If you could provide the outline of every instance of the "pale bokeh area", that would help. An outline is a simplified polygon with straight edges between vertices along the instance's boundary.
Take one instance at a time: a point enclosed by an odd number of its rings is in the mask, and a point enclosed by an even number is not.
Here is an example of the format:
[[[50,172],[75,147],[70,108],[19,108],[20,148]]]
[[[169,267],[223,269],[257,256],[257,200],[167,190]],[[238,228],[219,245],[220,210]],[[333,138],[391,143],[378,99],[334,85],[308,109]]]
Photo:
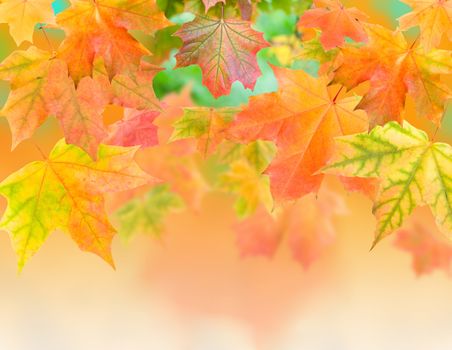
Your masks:
[[[291,259],[289,252],[282,246],[273,259],[255,258],[240,259],[230,227],[234,219],[231,199],[219,194],[206,197],[200,214],[187,212],[170,216],[167,221],[167,232],[161,240],[141,236],[126,244],[117,238],[113,247],[118,270],[113,270],[96,256],[80,252],[67,236],[59,232],[52,235],[37,255],[27,265],[21,276],[17,276],[14,257],[6,235],[0,235],[0,274],[2,281],[0,293],[0,348],[16,350],[90,349],[103,350],[141,349],[164,350],[250,350],[347,349],[446,350],[452,348],[452,334],[449,329],[452,319],[452,280],[442,271],[420,278],[416,278],[408,255],[394,248],[391,238],[386,240],[369,253],[374,221],[370,213],[370,202],[359,195],[346,195],[351,214],[335,220],[339,241],[307,271]]]

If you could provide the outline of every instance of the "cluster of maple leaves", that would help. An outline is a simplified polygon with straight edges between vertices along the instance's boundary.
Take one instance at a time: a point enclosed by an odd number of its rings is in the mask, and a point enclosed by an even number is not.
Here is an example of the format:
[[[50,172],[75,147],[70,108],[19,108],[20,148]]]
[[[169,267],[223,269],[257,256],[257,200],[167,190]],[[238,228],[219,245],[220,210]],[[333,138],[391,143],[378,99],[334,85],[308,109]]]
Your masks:
[[[16,50],[0,64],[0,79],[10,82],[10,94],[1,114],[9,121],[13,148],[31,136],[50,115],[58,120],[65,135],[49,155],[24,167],[0,182],[0,193],[9,200],[0,227],[8,231],[18,258],[19,270],[40,247],[49,234],[57,229],[68,232],[81,249],[96,253],[113,266],[110,245],[116,232],[107,215],[106,200],[115,211],[114,218],[120,233],[126,237],[138,232],[161,232],[165,213],[187,206],[197,208],[205,192],[218,189],[234,195],[238,221],[235,227],[238,244],[243,255],[273,255],[284,237],[297,260],[307,267],[334,239],[333,216],[347,212],[345,202],[337,192],[322,184],[326,173],[337,175],[348,191],[360,191],[372,198],[377,222],[375,243],[400,228],[417,206],[429,205],[441,232],[452,236],[452,148],[410,124],[406,119],[427,118],[439,129],[452,92],[446,76],[452,74],[452,51],[448,50],[452,36],[452,0],[404,0],[413,10],[401,18],[396,31],[369,22],[368,16],[355,8],[346,8],[337,0],[315,0],[310,8],[299,13],[296,58],[320,63],[317,77],[290,67],[290,60],[272,68],[278,83],[277,91],[251,96],[248,104],[235,107],[202,107],[194,105],[187,91],[157,99],[152,82],[170,52],[156,40],[168,27],[182,42],[175,56],[176,68],[199,65],[203,83],[215,98],[229,94],[233,83],[238,81],[246,88],[253,89],[260,72],[256,55],[261,49],[278,50],[277,41],[268,43],[253,26],[260,4],[254,0],[180,0],[172,1],[138,0],[70,0],[70,6],[54,16],[53,0],[0,0],[0,22],[8,23],[11,35],[18,45],[32,42],[37,30],[47,39],[47,31],[57,28],[64,31],[64,39],[56,47],[49,39],[47,51],[30,44]],[[412,224],[413,228],[400,231],[397,246],[415,252],[417,273],[450,263],[452,249],[426,232],[424,225]],[[122,119],[108,125],[104,120],[105,109],[112,105],[122,109]],[[168,18],[179,10],[193,13],[193,19],[175,27]],[[404,31],[419,26],[419,36],[408,43]],[[138,36],[145,35],[152,43],[145,46]],[[415,104],[414,115],[406,107],[411,102]],[[442,262],[428,262],[441,256]],[[138,151],[141,162],[134,160]]]

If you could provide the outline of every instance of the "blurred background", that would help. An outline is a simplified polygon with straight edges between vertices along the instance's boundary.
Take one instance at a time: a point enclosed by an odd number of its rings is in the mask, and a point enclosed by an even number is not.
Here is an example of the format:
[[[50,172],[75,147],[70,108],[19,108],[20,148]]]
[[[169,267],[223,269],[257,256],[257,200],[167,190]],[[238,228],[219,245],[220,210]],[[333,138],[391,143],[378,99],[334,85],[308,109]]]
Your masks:
[[[68,236],[55,231],[19,277],[16,271],[16,260],[6,233],[0,234],[0,349],[23,350],[83,349],[108,350],[136,349],[167,350],[330,350],[416,349],[447,350],[452,348],[452,281],[447,271],[440,270],[418,277],[413,269],[410,255],[394,246],[394,237],[386,239],[369,253],[375,224],[369,199],[359,194],[347,194],[334,179],[328,179],[330,185],[339,191],[348,205],[347,214],[333,218],[338,240],[307,270],[295,261],[287,247],[283,244],[272,258],[241,258],[232,229],[235,219],[232,197],[217,192],[206,194],[197,211],[187,210],[171,214],[165,220],[165,233],[159,238],[139,235],[126,242],[118,238],[114,239],[113,252],[117,268],[116,272],[94,255],[81,252]],[[153,84],[159,97],[178,91],[190,83],[194,104],[220,106],[244,104],[252,93],[235,83],[231,95],[215,100],[201,84],[201,71],[195,67],[174,70],[174,57],[164,61],[166,70],[158,74]],[[27,163],[41,158],[35,144],[48,152],[62,134],[56,121],[50,118],[31,139],[10,150],[10,133],[6,120],[0,118],[0,179],[4,178]],[[289,36],[294,30],[298,18],[277,4],[262,0],[266,8],[257,18],[256,27],[264,32],[267,40]],[[396,18],[409,11],[409,7],[396,0],[343,1],[346,6],[354,6],[370,15],[372,21],[396,29]],[[263,77],[259,79],[255,93],[275,90],[276,83],[267,63],[275,61],[274,53],[264,50],[259,56]],[[16,49],[5,24],[0,24],[0,60]],[[452,116],[449,109],[437,140],[452,142]],[[435,230],[430,211],[420,209],[416,214],[427,227]],[[8,84],[1,82],[0,104],[4,103],[8,94]],[[313,64],[291,62],[314,74],[318,68]],[[173,20],[176,24],[190,19],[190,15],[184,13]],[[432,126],[419,120],[414,122],[431,132]],[[35,45],[47,45],[37,32]],[[51,37],[57,42],[63,38],[56,30]],[[417,32],[411,31],[407,37],[415,37]],[[6,204],[2,198],[0,204],[2,211]]]

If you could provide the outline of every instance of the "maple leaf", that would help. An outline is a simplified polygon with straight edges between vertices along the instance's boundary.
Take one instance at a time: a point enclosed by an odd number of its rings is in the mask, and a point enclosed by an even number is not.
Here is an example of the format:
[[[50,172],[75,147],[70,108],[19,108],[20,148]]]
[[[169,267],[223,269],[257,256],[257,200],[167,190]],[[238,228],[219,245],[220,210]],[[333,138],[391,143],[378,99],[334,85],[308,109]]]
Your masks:
[[[155,95],[153,87],[153,77],[163,69],[154,65],[141,61],[139,68],[129,72],[127,75],[116,75],[112,80],[111,84],[114,95],[114,102],[122,106],[142,110],[161,110],[160,102]]]
[[[394,243],[396,247],[409,253],[412,255],[412,266],[417,276],[419,276],[433,272],[436,269],[442,269],[449,274],[452,260],[452,245],[443,239],[438,231],[434,229],[434,223],[430,223],[431,219],[428,220],[428,224],[414,217],[410,220],[410,224],[405,228],[400,229],[397,233],[396,239]]]
[[[355,41],[360,42],[367,41],[367,35],[360,21],[365,21],[368,17],[356,8],[344,8],[340,1],[336,0],[313,0],[316,8],[308,10],[301,16],[298,25],[307,28],[319,28],[323,31],[319,39],[325,50],[329,50],[344,44],[345,37],[349,37]]]
[[[204,194],[208,191],[209,187],[201,171],[199,161],[192,153],[183,153],[183,147],[188,145],[186,144],[169,143],[171,144],[161,144],[157,146],[148,148],[144,152],[146,161],[143,165],[144,169],[149,173],[154,176],[169,184],[172,191],[180,195],[190,208],[198,209]]]
[[[287,242],[295,259],[307,268],[316,260],[320,257],[327,247],[334,243],[336,236],[336,231],[333,224],[333,218],[338,215],[346,215],[348,211],[345,202],[341,196],[327,188],[317,200],[312,195],[301,199],[294,205],[286,209],[286,213],[285,220],[289,220],[286,225]]]
[[[225,107],[216,109],[205,107],[192,107],[190,108],[185,108],[183,117],[179,119],[173,124],[174,130],[170,140],[174,141],[176,140],[188,138],[197,138],[198,142],[198,151],[205,156],[212,153],[219,144],[225,139],[227,127],[239,110],[238,108]]]
[[[279,208],[270,214],[264,207],[259,207],[253,215],[235,224],[234,228],[237,236],[237,242],[242,256],[252,256],[259,255],[272,257],[280,245],[285,239],[294,257],[304,268],[308,268],[315,260],[319,258],[326,248],[334,242],[336,235],[332,220],[337,215],[343,215],[347,213],[347,208],[344,201],[340,196],[326,188],[317,199],[313,195],[307,196],[290,205]]]
[[[147,193],[143,196],[131,200],[115,212],[115,216],[119,223],[119,227],[118,231],[121,236],[128,239],[133,235],[140,233],[158,235],[164,230],[164,218],[169,213],[183,208],[183,201],[178,195],[170,191],[169,185],[164,185],[158,185],[154,187]]]
[[[49,76],[53,76],[57,75],[64,79],[64,62],[57,60],[52,60],[51,54],[45,51],[40,50],[32,46],[25,51],[16,51],[6,58],[0,66],[0,78],[9,81],[11,85],[11,92],[5,105],[2,112],[9,122],[12,134],[12,150],[22,141],[30,137],[33,133],[44,121],[51,112],[49,105],[49,94],[52,90],[52,85],[49,81]]]
[[[159,114],[159,112],[153,111],[139,111],[130,109],[126,109],[124,119],[117,122],[110,126],[110,136],[106,142],[108,144],[127,147],[132,146],[150,147],[158,144],[157,126],[153,122]]]
[[[206,14],[210,8],[215,6],[217,3],[221,3],[226,4],[226,1],[224,0],[202,0],[204,4],[205,8],[205,9]]]
[[[316,60],[323,64],[334,60],[340,50],[336,48],[326,50],[322,45],[320,39],[318,32],[317,32],[315,37],[309,40],[303,41],[301,51],[295,58],[302,59],[307,59]]]
[[[150,181],[150,177],[140,169],[133,159],[137,148],[125,148],[110,146],[100,146],[98,154],[98,160],[94,161],[82,150],[61,140],[55,146],[47,160],[29,163],[0,183],[0,194],[8,198],[8,207],[1,221],[0,226],[9,232],[18,258],[18,267],[20,271],[28,259],[35,254],[50,233],[59,228],[69,233],[82,250],[93,252],[109,263],[113,265],[110,247],[115,231],[109,222],[104,209],[104,193],[109,192],[121,191],[145,184]]]
[[[168,184],[171,190],[179,195],[190,208],[198,209],[204,194],[208,191],[209,187],[200,169],[200,159],[196,151],[196,140],[192,139],[186,139],[169,142],[173,129],[172,125],[183,113],[183,108],[192,104],[189,95],[188,90],[183,90],[181,94],[177,95],[170,95],[166,96],[162,103],[165,107],[157,118],[153,122],[158,128],[158,136],[159,144],[144,150],[141,164],[148,173]]]
[[[277,221],[263,206],[259,206],[253,214],[245,219],[234,224],[233,228],[236,235],[236,241],[242,257],[253,256],[265,256],[270,257],[274,255],[278,247],[283,235],[282,229]]]
[[[249,215],[257,208],[260,203],[264,203],[267,207],[272,207],[273,201],[271,196],[268,177],[262,175],[256,172],[254,168],[246,161],[237,161],[230,165],[230,169],[227,173],[222,175],[220,181],[220,187],[230,192],[238,194],[238,198],[235,204],[236,213],[241,217]]]
[[[364,178],[354,177],[352,178],[343,176],[339,176],[340,181],[344,187],[348,192],[360,192],[368,197],[372,200],[374,200],[378,192],[379,183],[378,179],[372,178]]]
[[[324,176],[316,172],[324,166],[334,150],[334,137],[355,133],[367,130],[367,117],[365,111],[355,110],[360,100],[360,96],[347,96],[341,87],[337,85],[329,86],[327,77],[314,78],[301,70],[292,70],[273,67],[279,84],[278,92],[251,97],[249,106],[237,115],[236,121],[232,123],[230,133],[232,137],[242,142],[258,139],[274,141],[278,148],[278,152],[266,172],[270,177],[273,197],[278,201],[288,199],[296,199],[308,193],[317,191]]]
[[[238,7],[239,7],[242,19],[246,20],[250,20],[253,14],[253,4],[251,0],[238,0]]]
[[[127,30],[142,30],[149,34],[169,24],[162,12],[158,8],[154,0],[134,0],[130,1],[120,0],[77,0],[72,2],[71,7],[58,15],[57,22],[65,31],[67,36],[59,50],[58,57],[67,62],[71,76],[77,84],[83,76],[91,76],[94,59],[99,56],[103,58],[110,78],[117,74],[121,74],[139,65],[141,57],[150,53],[142,45],[129,34]],[[84,24],[80,28],[80,23]]]
[[[218,185],[220,189],[236,195],[235,209],[238,216],[243,217],[250,215],[262,204],[269,211],[273,206],[273,200],[271,195],[268,176],[262,174],[267,167],[276,152],[274,145],[270,142],[256,141],[246,145],[236,144],[231,142],[222,144],[216,155],[220,164],[226,165],[226,169],[218,174]]]
[[[3,109],[3,113],[7,118],[11,128],[13,149],[22,141],[32,136],[35,130],[46,120],[49,115],[54,115],[59,119],[68,142],[80,146],[92,156],[96,155],[98,145],[105,138],[107,134],[103,124],[102,113],[109,98],[98,81],[90,77],[84,77],[76,89],[72,80],[68,76],[67,65],[61,60],[53,58],[50,53],[31,46],[27,51],[16,51],[5,60],[0,67],[0,79],[10,80],[12,91]]]
[[[51,89],[45,92],[49,99],[48,103],[51,114],[55,115],[60,122],[67,142],[79,146],[94,158],[96,156],[99,145],[107,136],[107,132],[103,122],[102,112],[109,101],[109,95],[96,80],[90,77],[85,77],[80,80],[76,89],[72,79],[68,76],[68,72],[66,64],[61,64],[59,71],[50,73],[48,77],[48,83]]]
[[[448,0],[400,0],[412,8],[413,11],[399,18],[400,28],[402,30],[406,30],[412,27],[420,25],[420,40],[421,44],[426,51],[428,51],[436,47],[440,44],[443,34],[448,34],[450,39],[452,36],[452,1]]]
[[[389,122],[383,127],[377,126],[368,134],[359,134],[350,136],[338,137],[335,152],[329,164],[324,168],[324,172],[334,174],[346,176],[375,177],[381,181],[373,211],[377,219],[377,224],[374,245],[401,226],[406,218],[411,214],[415,207],[423,205],[429,205],[435,217],[438,225],[447,236],[451,237],[452,231],[452,158],[452,148],[448,144],[430,142],[425,132],[415,128],[405,121],[402,126],[395,122]]]
[[[260,71],[256,59],[256,53],[261,49],[268,46],[261,33],[257,32],[251,28],[251,23],[246,21],[226,18],[216,18],[198,15],[194,20],[183,25],[175,34],[183,40],[183,45],[176,56],[177,62],[177,67],[183,67],[195,64],[199,65],[203,73],[203,83],[215,97],[228,94],[234,81],[240,81],[247,88],[253,88]]]
[[[54,23],[54,13],[52,7],[53,0],[30,0],[26,1],[22,0],[5,0],[0,3],[0,23],[5,23],[9,24],[10,34],[18,46],[24,41],[32,42],[33,33],[36,25],[39,23]]]
[[[343,55],[343,64],[336,70],[334,81],[352,88],[365,81],[370,81],[370,89],[357,107],[365,109],[369,113],[373,125],[380,124],[393,120],[402,121],[401,113],[404,109],[406,94],[410,95],[415,100],[417,114],[425,116],[439,126],[444,110],[444,106],[446,102],[452,95],[450,88],[440,80],[440,74],[452,74],[452,52],[445,50],[433,50],[425,53],[422,47],[409,46],[401,32],[393,32],[381,26],[367,24],[365,28],[369,36],[369,45],[359,48],[353,47],[346,47],[341,50]]]

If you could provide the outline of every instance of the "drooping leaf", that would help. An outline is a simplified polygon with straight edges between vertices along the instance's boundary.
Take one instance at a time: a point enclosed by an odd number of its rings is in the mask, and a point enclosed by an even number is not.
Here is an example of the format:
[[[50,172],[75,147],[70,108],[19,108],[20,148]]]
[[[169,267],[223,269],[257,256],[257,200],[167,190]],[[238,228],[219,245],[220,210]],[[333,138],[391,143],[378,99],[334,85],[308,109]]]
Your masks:
[[[452,253],[452,247],[451,243],[442,239],[441,234],[435,229],[433,219],[426,222],[420,218],[413,218],[410,220],[410,224],[405,228],[400,229],[397,233],[396,239],[394,243],[396,247],[407,252],[412,255],[412,266],[417,276],[428,274],[437,269],[441,269],[448,273],[451,271]]]
[[[311,59],[319,61],[319,63],[325,63],[333,60],[338,54],[339,50],[336,48],[325,50],[320,41],[320,37],[317,32],[317,36],[309,40],[303,41],[302,46],[302,50],[297,58],[307,59]]]
[[[246,145],[236,144],[232,142],[226,142],[221,144],[216,155],[219,163],[226,166],[224,171],[218,173],[218,187],[222,190],[234,194],[237,198],[235,205],[236,214],[240,217],[245,217],[250,215],[261,205],[268,210],[271,210],[273,206],[273,199],[270,190],[269,177],[262,172],[268,167],[276,152],[274,145],[270,142],[260,141],[255,141]]]
[[[236,242],[242,257],[253,256],[261,256],[272,257],[276,251],[283,236],[282,228],[274,217],[261,205],[252,215],[234,224],[233,228],[236,235]]]
[[[210,8],[216,5],[216,4],[221,2],[221,3],[225,4],[226,2],[226,0],[202,0],[204,4],[205,8],[205,12],[207,13]]]
[[[57,23],[66,31],[66,37],[59,50],[58,57],[67,62],[71,76],[77,84],[83,76],[91,76],[95,57],[102,57],[110,79],[115,75],[124,73],[139,65],[141,57],[150,53],[142,45],[129,34],[128,30],[140,30],[150,34],[169,24],[164,15],[158,8],[154,0],[134,0],[130,1],[120,0],[73,0],[70,8],[57,15]]]
[[[50,53],[43,51],[31,46],[27,51],[14,51],[0,66],[0,78],[9,81],[11,86],[11,92],[5,105],[3,108],[2,113],[7,119],[11,129],[12,137],[12,147],[13,149],[22,141],[32,136],[34,132],[43,122],[51,112],[48,105],[49,99],[49,93],[53,88],[49,82],[49,74],[54,75],[59,75],[64,78],[64,69],[61,68],[64,63],[58,60],[52,60]]]
[[[327,248],[335,242],[336,236],[336,232],[333,222],[334,217],[346,215],[348,211],[346,204],[343,198],[338,194],[327,188],[316,198],[312,195],[301,199],[294,205],[286,209],[285,218],[288,222],[286,225],[287,242],[292,252],[294,259],[301,263],[304,268],[308,268],[311,264],[321,256]]]
[[[323,191],[317,199],[312,195],[306,196],[295,203],[276,209],[270,214],[263,206],[259,207],[253,215],[235,224],[234,228],[237,236],[237,243],[242,256],[264,256],[271,257],[276,251],[283,241],[287,243],[294,257],[304,268],[308,268],[311,264],[321,256],[325,249],[333,243],[336,235],[332,220],[337,215],[343,215],[347,213],[347,209],[344,200],[334,192],[328,189]]]
[[[249,21],[252,17],[254,11],[253,4],[251,0],[238,0],[238,7],[239,7],[242,19],[247,20]]]
[[[173,211],[183,209],[183,202],[179,196],[171,192],[168,185],[157,185],[143,196],[131,200],[114,213],[119,223],[118,233],[123,237],[128,239],[133,235],[140,233],[158,235],[164,230],[164,220],[166,215]]]
[[[113,78],[111,85],[115,96],[114,98],[114,102],[125,107],[141,110],[156,111],[160,111],[161,109],[160,103],[155,95],[153,87],[153,77],[161,70],[161,68],[142,61],[138,69],[131,71],[126,75],[118,75]]]
[[[30,163],[11,175],[0,183],[0,194],[8,198],[8,206],[0,225],[10,233],[12,242],[18,258],[18,267],[20,271],[29,258],[36,253],[50,233],[59,228],[69,233],[82,250],[93,252],[112,265],[113,261],[110,250],[111,240],[116,232],[109,222],[104,209],[104,193],[126,190],[149,182],[150,177],[140,169],[133,159],[136,148],[125,148],[109,146],[100,146],[98,154],[98,161],[93,161],[90,156],[77,147],[67,144],[62,140],[55,146],[48,159]]]
[[[109,99],[108,92],[105,92],[98,80],[90,77],[83,77],[76,90],[73,80],[69,78],[66,64],[61,60],[53,58],[50,53],[38,49],[32,46],[26,51],[16,51],[4,61],[0,67],[0,79],[10,80],[12,91],[2,111],[8,120],[12,134],[12,148],[16,147],[21,141],[31,137],[36,129],[51,115],[56,116],[62,126],[66,139],[70,143],[78,145],[88,152],[93,158],[96,154],[98,146],[107,135],[103,124],[102,113]]]
[[[176,56],[177,62],[177,68],[197,64],[201,67],[203,74],[203,81],[215,98],[229,93],[233,82],[238,80],[247,88],[253,88],[259,73],[256,57],[256,53],[267,45],[261,33],[257,32],[251,28],[251,23],[246,21],[226,18],[216,18],[199,15],[192,21],[183,25],[176,33],[183,41],[183,46]]]
[[[343,57],[343,64],[336,70],[334,81],[352,88],[365,81],[370,81],[370,89],[357,107],[366,110],[372,118],[372,124],[383,124],[389,120],[402,121],[401,113],[404,109],[406,94],[410,95],[415,101],[417,114],[426,117],[439,126],[446,102],[452,95],[450,87],[441,81],[441,74],[452,74],[452,52],[445,50],[433,50],[425,53],[421,46],[409,46],[401,32],[393,32],[381,26],[367,24],[365,28],[369,36],[369,45],[359,48],[350,46],[342,49]]]
[[[52,88],[44,93],[50,98],[48,103],[51,112],[60,122],[67,142],[79,146],[94,158],[96,156],[99,145],[107,136],[107,131],[103,122],[103,118],[102,114],[109,101],[109,95],[96,80],[90,77],[85,77],[80,80],[76,89],[74,82],[68,75],[67,67],[64,63],[57,74],[51,72],[48,77],[48,84]]]
[[[18,46],[24,41],[32,42],[33,33],[36,25],[39,23],[45,23],[49,24],[54,22],[54,13],[52,7],[53,0],[5,0],[0,3],[0,23],[5,23],[9,24],[10,33]]]
[[[160,115],[153,122],[158,128],[158,134],[159,144],[153,147],[150,147],[143,151],[143,162],[140,163],[147,172],[170,186],[170,190],[176,193],[182,198],[189,208],[198,209],[205,194],[209,190],[209,186],[204,178],[200,168],[200,158],[196,151],[196,140],[192,139],[184,139],[173,142],[168,142],[173,132],[172,124],[183,114],[183,109],[187,106],[191,106],[191,101],[189,95],[188,90],[184,90],[181,94],[175,95],[168,95],[162,102],[165,107]]]
[[[196,138],[198,141],[198,151],[205,156],[211,154],[226,136],[226,132],[228,125],[234,118],[239,109],[227,107],[214,109],[215,108],[199,107],[193,107],[191,108],[185,108],[183,117],[174,123],[174,131],[171,140],[173,141],[188,138]]]
[[[369,133],[336,138],[337,144],[331,162],[324,168],[324,172],[338,175],[349,176],[371,177],[378,178],[381,182],[373,210],[377,220],[374,245],[383,238],[399,228],[416,207],[423,205],[429,205],[441,230],[450,238],[452,233],[452,147],[444,143],[434,143],[430,142],[425,132],[415,128],[405,121],[403,126],[395,122],[387,123],[384,127],[378,126]]]
[[[124,119],[117,122],[110,126],[110,136],[106,142],[108,144],[127,147],[131,146],[150,147],[158,144],[157,126],[154,124],[154,120],[158,117],[159,112],[153,111],[141,111],[126,109]]]
[[[448,0],[401,0],[405,3],[410,6],[413,10],[409,13],[399,18],[400,28],[402,30],[406,30],[415,26],[420,26],[420,40],[421,44],[426,51],[428,51],[439,46],[443,35],[449,35],[452,41],[452,1]]]
[[[260,203],[262,203],[268,208],[272,208],[273,202],[270,191],[269,181],[268,177],[259,173],[247,162],[243,160],[238,160],[230,165],[230,170],[223,175],[220,180],[220,187],[230,192],[238,194],[238,198],[235,204],[236,213],[241,217],[244,217],[254,212]]]
[[[315,8],[306,11],[301,17],[299,21],[299,26],[310,28],[319,28],[323,31],[319,39],[325,50],[329,50],[338,46],[342,46],[346,37],[350,38],[357,42],[362,42],[367,40],[367,35],[362,25],[361,21],[366,21],[367,15],[355,8],[345,8],[339,0],[314,0]]]
[[[272,192],[275,200],[296,199],[310,192],[317,192],[324,176],[316,172],[324,166],[334,150],[334,136],[345,135],[367,130],[367,117],[364,111],[355,110],[360,100],[359,96],[345,95],[345,91],[338,85],[328,86],[328,78],[322,77],[317,79],[310,76],[302,70],[292,70],[280,68],[274,68],[279,84],[278,92],[252,97],[248,106],[237,116],[236,121],[232,124],[230,133],[238,140],[245,142],[258,139],[274,141],[278,148],[278,153],[266,172],[270,177]]]

